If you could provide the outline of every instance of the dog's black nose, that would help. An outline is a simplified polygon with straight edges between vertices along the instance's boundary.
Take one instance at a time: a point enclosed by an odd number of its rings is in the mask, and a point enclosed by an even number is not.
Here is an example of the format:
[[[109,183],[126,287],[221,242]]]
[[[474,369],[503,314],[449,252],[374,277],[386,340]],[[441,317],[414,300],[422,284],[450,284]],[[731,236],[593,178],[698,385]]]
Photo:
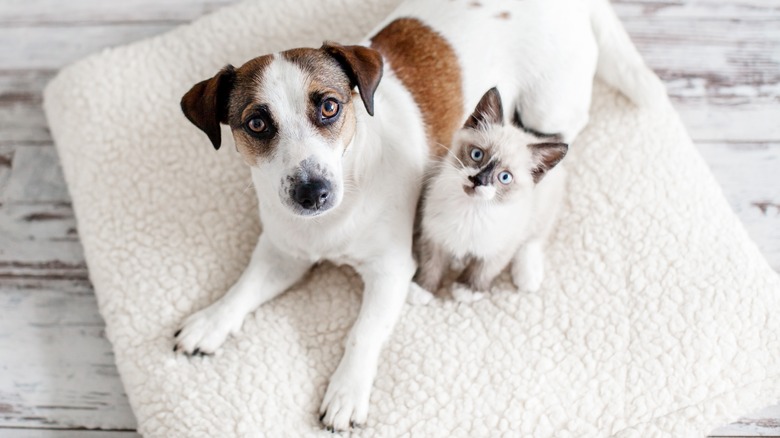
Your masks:
[[[317,210],[325,204],[330,196],[331,188],[330,181],[316,179],[299,185],[295,188],[294,195],[294,199],[302,208],[309,210]]]

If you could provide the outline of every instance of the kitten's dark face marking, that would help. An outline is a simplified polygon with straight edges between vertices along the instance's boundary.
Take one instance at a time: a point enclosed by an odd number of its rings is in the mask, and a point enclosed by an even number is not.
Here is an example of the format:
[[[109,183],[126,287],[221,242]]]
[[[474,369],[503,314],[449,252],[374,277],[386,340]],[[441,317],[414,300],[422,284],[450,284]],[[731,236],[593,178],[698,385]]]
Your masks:
[[[491,160],[487,165],[480,169],[477,174],[468,178],[474,185],[474,187],[481,186],[488,186],[493,184],[493,180],[495,168],[498,163],[494,160]],[[476,147],[474,150],[478,150]]]

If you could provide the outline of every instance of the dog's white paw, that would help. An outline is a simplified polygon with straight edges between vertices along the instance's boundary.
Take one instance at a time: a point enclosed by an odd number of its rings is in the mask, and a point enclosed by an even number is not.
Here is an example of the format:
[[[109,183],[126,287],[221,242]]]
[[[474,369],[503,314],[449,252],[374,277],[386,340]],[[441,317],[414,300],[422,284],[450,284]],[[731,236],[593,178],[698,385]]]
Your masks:
[[[367,420],[372,379],[361,375],[365,372],[359,371],[355,373],[343,371],[340,365],[332,377],[327,389],[320,408],[320,421],[326,429],[333,431],[344,431],[354,427],[361,427]]]
[[[485,293],[477,291],[473,291],[466,286],[460,283],[453,284],[451,292],[454,299],[459,302],[472,303],[480,300],[485,297]]]
[[[544,260],[542,255],[532,257],[525,257],[517,261],[513,264],[511,272],[513,281],[520,291],[527,292],[537,292],[540,288],[544,278]]]
[[[433,294],[427,290],[423,288],[413,281],[410,286],[407,298],[407,303],[414,305],[424,305],[428,304],[434,300],[435,298]]]
[[[229,335],[238,331],[243,321],[243,317],[226,312],[216,303],[189,316],[184,322],[181,328],[174,335],[175,339],[174,352],[178,351],[188,355],[207,355],[212,354],[222,345]]]

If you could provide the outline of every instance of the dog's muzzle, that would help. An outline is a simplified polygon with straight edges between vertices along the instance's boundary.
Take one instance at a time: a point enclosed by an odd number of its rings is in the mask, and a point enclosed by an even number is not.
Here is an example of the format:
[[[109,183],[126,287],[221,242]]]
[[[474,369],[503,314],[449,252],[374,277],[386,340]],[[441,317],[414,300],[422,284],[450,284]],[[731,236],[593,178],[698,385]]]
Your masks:
[[[328,204],[332,193],[332,188],[329,181],[320,179],[315,179],[299,184],[294,188],[292,195],[293,199],[299,206],[305,210],[312,212],[318,211]]]

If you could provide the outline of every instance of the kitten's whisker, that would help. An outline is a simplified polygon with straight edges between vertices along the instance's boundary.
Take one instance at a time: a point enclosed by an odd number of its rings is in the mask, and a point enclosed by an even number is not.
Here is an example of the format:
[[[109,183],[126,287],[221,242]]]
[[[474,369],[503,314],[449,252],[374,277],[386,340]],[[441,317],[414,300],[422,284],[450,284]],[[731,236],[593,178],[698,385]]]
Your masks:
[[[433,165],[433,169],[440,170],[444,166],[449,166],[459,171],[465,171],[467,167],[457,156],[448,149],[448,154],[452,156],[456,160],[458,164],[460,164],[461,168],[456,167],[455,164],[447,160],[440,160]]]
[[[439,163],[433,168],[429,170],[428,176],[431,178],[437,177],[438,178],[448,177],[448,179],[454,179],[452,180],[468,177],[468,173],[464,169],[456,167],[453,163],[448,162],[444,161],[444,162]],[[454,171],[454,175],[451,171],[448,175],[443,175],[443,171],[449,168]]]
[[[445,149],[450,156],[451,156],[464,168],[466,167],[464,163],[452,152],[451,148],[447,146],[437,142],[437,146],[439,146]]]
[[[457,167],[452,163],[445,163],[453,169],[460,175],[466,177],[470,176],[470,172],[469,172],[467,167],[463,166],[464,167]]]

